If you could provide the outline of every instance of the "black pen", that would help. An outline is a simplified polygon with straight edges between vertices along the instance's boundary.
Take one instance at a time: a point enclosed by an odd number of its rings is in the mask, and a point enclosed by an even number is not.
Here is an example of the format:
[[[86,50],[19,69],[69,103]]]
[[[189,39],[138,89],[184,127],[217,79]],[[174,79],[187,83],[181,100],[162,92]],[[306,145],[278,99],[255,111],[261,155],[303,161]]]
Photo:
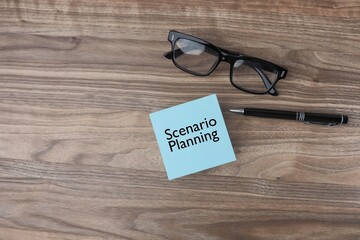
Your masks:
[[[243,115],[263,117],[268,118],[285,119],[301,121],[307,123],[318,124],[332,126],[340,124],[347,124],[348,120],[348,116],[344,115],[325,114],[321,113],[298,112],[293,111],[271,110],[267,109],[249,108],[243,108],[239,109],[230,109],[230,112],[235,112]]]

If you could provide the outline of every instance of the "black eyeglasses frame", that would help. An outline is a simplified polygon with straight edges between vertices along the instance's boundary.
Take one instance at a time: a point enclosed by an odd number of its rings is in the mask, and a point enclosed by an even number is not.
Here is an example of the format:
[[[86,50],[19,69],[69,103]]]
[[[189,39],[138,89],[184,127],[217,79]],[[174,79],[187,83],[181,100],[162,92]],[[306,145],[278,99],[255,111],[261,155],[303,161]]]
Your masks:
[[[278,81],[285,78],[287,74],[288,70],[271,62],[261,59],[254,57],[249,56],[244,54],[221,48],[209,42],[194,36],[176,31],[174,30],[170,30],[168,36],[168,40],[171,44],[171,51],[164,54],[167,59],[171,59],[174,65],[178,68],[185,72],[198,76],[208,76],[216,69],[220,62],[224,61],[230,64],[230,81],[233,86],[238,89],[248,93],[261,95],[268,93],[276,97],[278,94],[275,88],[274,88]],[[184,39],[193,41],[202,44],[206,46],[217,52],[218,56],[218,59],[209,70],[209,71],[205,73],[201,73],[195,72],[185,68],[178,64],[175,60],[176,56],[175,47],[176,41],[179,39]],[[262,92],[257,92],[251,91],[235,84],[233,80],[234,63],[239,60],[246,60],[249,62],[277,70],[277,76],[275,81],[271,82],[261,70],[257,68],[261,73],[257,71],[264,83],[266,91]]]

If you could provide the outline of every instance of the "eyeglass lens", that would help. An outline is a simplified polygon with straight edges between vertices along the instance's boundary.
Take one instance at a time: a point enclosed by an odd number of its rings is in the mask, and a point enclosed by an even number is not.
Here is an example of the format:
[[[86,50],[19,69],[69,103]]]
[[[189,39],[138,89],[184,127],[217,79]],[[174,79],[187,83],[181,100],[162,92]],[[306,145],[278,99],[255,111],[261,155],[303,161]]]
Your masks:
[[[175,43],[174,54],[174,59],[175,63],[179,65],[179,66],[188,70],[195,73],[204,75],[208,73],[214,66],[217,62],[219,58],[218,52],[211,48],[201,43],[196,42],[191,40],[183,39],[179,38]]]
[[[244,89],[255,93],[259,93],[266,92],[273,84],[276,81],[278,74],[276,70],[270,71],[265,70],[260,64],[251,61],[245,60],[238,60],[233,64],[232,82],[236,85]]]

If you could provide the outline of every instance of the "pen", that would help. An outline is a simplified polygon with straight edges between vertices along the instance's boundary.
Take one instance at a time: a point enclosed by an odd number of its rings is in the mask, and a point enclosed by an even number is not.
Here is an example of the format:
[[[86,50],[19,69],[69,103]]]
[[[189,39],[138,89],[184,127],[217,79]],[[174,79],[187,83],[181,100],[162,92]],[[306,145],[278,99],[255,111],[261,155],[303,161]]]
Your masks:
[[[293,111],[273,110],[266,109],[250,108],[243,108],[239,109],[230,109],[230,112],[238,113],[243,115],[254,116],[269,118],[284,119],[295,120],[307,123],[318,124],[332,126],[340,124],[347,124],[348,120],[348,116],[344,115],[327,114],[319,113],[297,112]]]

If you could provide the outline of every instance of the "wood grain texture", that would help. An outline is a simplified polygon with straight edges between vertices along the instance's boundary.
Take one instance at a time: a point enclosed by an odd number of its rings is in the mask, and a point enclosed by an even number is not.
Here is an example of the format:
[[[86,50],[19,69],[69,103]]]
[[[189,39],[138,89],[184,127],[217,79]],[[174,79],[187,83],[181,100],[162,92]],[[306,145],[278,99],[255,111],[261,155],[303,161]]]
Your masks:
[[[0,239],[207,239],[360,239],[360,2],[347,0],[231,1],[212,2],[203,0],[188,1],[100,0],[29,1],[3,0],[0,4]],[[167,181],[160,155],[148,116],[152,112],[206,95],[217,92],[237,158],[236,162],[172,181]],[[279,97],[250,95],[237,90],[229,84],[228,65],[222,64],[210,77],[200,78],[181,72],[161,55],[170,48],[166,38],[170,28],[199,36],[223,47],[275,62],[290,69],[287,78],[278,84]],[[327,112],[332,111],[349,115],[349,125],[336,127],[322,127],[291,122],[238,116],[227,112],[229,108],[240,106]]]

